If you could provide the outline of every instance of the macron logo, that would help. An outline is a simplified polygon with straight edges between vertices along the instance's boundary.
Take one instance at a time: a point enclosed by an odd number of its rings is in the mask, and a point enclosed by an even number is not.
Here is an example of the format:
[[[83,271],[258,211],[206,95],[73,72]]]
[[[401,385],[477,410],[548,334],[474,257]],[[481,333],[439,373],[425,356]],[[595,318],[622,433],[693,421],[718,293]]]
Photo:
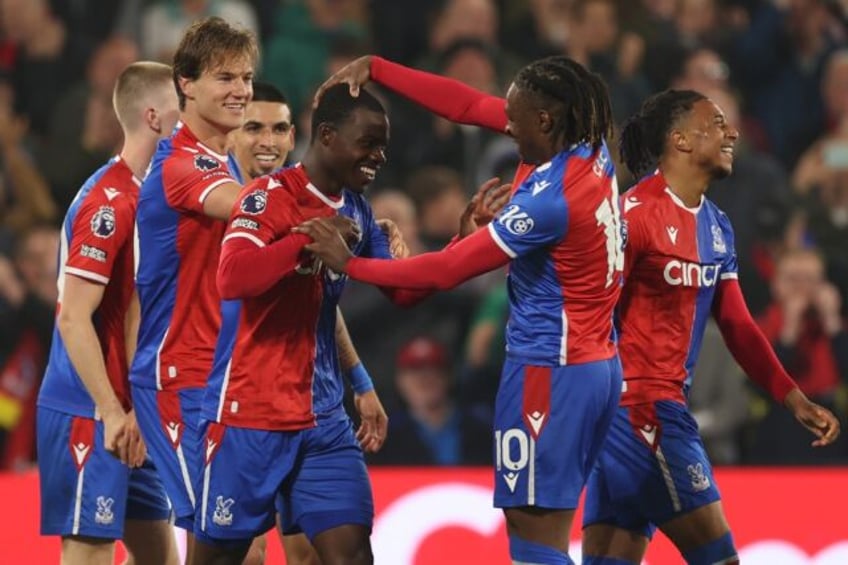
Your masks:
[[[646,425],[639,429],[644,438],[651,447],[653,447],[655,442],[656,436],[656,431],[657,431],[655,426]]]
[[[74,450],[75,457],[77,461],[77,465],[81,467],[83,464],[88,453],[91,447],[82,443],[79,443],[73,446]]]
[[[668,226],[667,225],[666,230],[670,239],[673,244],[676,244],[677,237],[678,233],[678,229],[676,227],[672,226]]]
[[[278,182],[272,177],[268,177],[268,181],[267,185],[266,190],[272,190],[276,188],[278,188],[282,186],[282,184]]]
[[[543,180],[534,182],[532,190],[532,196],[535,196],[550,186],[551,184],[549,181]]]
[[[177,446],[179,435],[179,424],[174,422],[169,422],[166,427],[167,427],[167,432],[173,444]]]
[[[515,492],[516,485],[519,474],[516,472],[510,472],[503,475],[503,477],[507,485],[511,492]]]
[[[533,435],[538,439],[540,431],[545,420],[546,416],[545,414],[535,410],[532,414],[527,414],[528,419],[534,433]]]
[[[624,212],[627,213],[632,209],[642,204],[643,203],[634,197],[631,196],[624,199]]]
[[[118,191],[112,188],[104,188],[104,192],[107,198],[110,202],[116,197],[120,194]]]

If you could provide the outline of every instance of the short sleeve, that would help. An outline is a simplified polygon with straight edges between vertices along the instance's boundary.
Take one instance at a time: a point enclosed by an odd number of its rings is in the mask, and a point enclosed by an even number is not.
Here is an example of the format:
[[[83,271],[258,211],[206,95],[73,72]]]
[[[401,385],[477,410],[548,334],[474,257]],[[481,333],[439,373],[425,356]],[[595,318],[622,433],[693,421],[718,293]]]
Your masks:
[[[256,180],[243,188],[232,211],[223,242],[236,238],[247,239],[262,248],[289,232],[293,226],[294,219],[292,211],[296,209],[296,203],[289,192],[284,188],[271,176]]]
[[[495,220],[489,224],[490,233],[497,244],[509,257],[514,258],[528,254],[536,249],[557,243],[566,235],[568,220],[568,207],[563,192],[562,180],[549,178],[534,174],[529,177],[516,192]]]
[[[111,278],[117,257],[124,245],[128,245],[132,240],[134,224],[135,196],[125,193],[117,193],[113,190],[95,186],[79,207],[70,228],[68,256],[64,266],[64,272],[101,284],[107,284]],[[110,191],[108,198],[105,189]]]
[[[237,183],[236,179],[231,175],[227,164],[206,153],[194,153],[184,150],[178,150],[163,163],[163,182],[165,194],[168,204],[175,209],[197,213],[203,213],[203,204],[206,198],[215,188],[230,182]]]

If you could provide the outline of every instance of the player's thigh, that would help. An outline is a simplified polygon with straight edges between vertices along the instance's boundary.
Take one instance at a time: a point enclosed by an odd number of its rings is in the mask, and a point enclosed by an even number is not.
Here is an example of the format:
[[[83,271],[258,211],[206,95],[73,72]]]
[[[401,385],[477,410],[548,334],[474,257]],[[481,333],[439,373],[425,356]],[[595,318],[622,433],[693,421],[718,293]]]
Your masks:
[[[496,401],[494,438],[495,464],[495,506],[503,508],[534,506],[562,510],[574,509],[602,444],[620,392],[620,373],[613,369],[619,363],[615,360],[560,367],[539,367],[522,364],[512,360],[506,360]]]
[[[166,520],[148,520],[126,519],[123,542],[132,558],[133,565],[179,565],[180,562],[172,525]]]
[[[267,535],[263,534],[254,538],[243,560],[242,565],[263,565],[265,562],[267,547]],[[286,561],[287,565],[292,562]]]
[[[362,526],[368,534],[373,524],[374,508],[370,481],[362,452],[356,440],[350,419],[323,422],[317,427],[305,432],[300,461],[296,470],[282,486],[279,507],[284,532],[291,533],[302,531],[312,541],[323,531],[347,525]]]
[[[293,534],[281,535],[281,540],[285,555],[287,565],[322,565],[319,557],[316,551],[305,534],[301,533]]]
[[[203,422],[200,427],[207,446],[205,463],[198,485],[199,497],[193,532],[198,540],[208,545],[227,547],[248,547],[253,539],[269,530],[274,524],[275,509],[274,502],[281,485],[294,466],[303,432],[282,432],[230,427],[212,422]]]
[[[607,470],[604,463],[604,451],[594,467],[586,486],[584,504],[582,542],[583,556],[615,558],[633,563],[640,563],[648,545],[653,529],[638,507],[631,507],[623,501],[618,501],[612,496],[607,481]],[[616,441],[614,434],[608,441]]]
[[[191,531],[197,497],[196,486],[202,462],[202,447],[198,427],[199,409],[203,389],[187,389],[179,392],[163,391],[134,387],[132,393],[137,420],[148,450],[148,455],[152,460],[173,507],[177,526]]]
[[[139,565],[163,563],[169,565],[178,563],[179,559],[173,529],[169,521],[171,514],[170,506],[161,481],[152,462],[148,458],[140,468],[134,469],[130,471],[124,538],[124,542],[131,556],[133,565]]]
[[[89,418],[78,417],[39,406],[37,414],[41,511],[41,534],[46,535],[115,540],[122,538],[130,470],[104,448],[102,423]]]
[[[62,538],[61,551],[61,559],[60,563],[63,565],[112,565],[114,560],[115,544],[114,540],[109,540],[80,536],[69,536]]]
[[[524,540],[555,548],[564,553],[568,553],[569,541],[569,535],[575,512],[574,510],[556,510],[527,506],[527,507],[503,508],[506,521],[508,535],[512,537],[518,537]]]
[[[721,502],[717,501],[676,517],[658,526],[663,532],[676,546],[682,553],[705,545],[719,539],[730,532],[730,528],[725,516]]]

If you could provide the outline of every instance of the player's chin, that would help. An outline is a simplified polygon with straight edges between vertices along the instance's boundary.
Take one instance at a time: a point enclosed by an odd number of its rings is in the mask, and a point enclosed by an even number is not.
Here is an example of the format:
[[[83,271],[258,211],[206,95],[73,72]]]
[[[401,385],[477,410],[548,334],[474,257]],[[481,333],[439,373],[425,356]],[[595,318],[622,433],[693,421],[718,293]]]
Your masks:
[[[712,176],[715,179],[723,179],[731,175],[733,171],[733,167],[732,162],[721,162],[713,169]]]

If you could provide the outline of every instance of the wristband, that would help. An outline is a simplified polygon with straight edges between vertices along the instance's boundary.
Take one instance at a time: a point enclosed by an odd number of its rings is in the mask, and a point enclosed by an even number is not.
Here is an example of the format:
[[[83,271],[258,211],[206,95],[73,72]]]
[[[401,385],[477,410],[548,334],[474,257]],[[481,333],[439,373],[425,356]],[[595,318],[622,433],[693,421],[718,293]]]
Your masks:
[[[358,395],[374,390],[374,385],[370,376],[364,365],[360,362],[349,370],[347,374],[348,379],[355,393]]]

